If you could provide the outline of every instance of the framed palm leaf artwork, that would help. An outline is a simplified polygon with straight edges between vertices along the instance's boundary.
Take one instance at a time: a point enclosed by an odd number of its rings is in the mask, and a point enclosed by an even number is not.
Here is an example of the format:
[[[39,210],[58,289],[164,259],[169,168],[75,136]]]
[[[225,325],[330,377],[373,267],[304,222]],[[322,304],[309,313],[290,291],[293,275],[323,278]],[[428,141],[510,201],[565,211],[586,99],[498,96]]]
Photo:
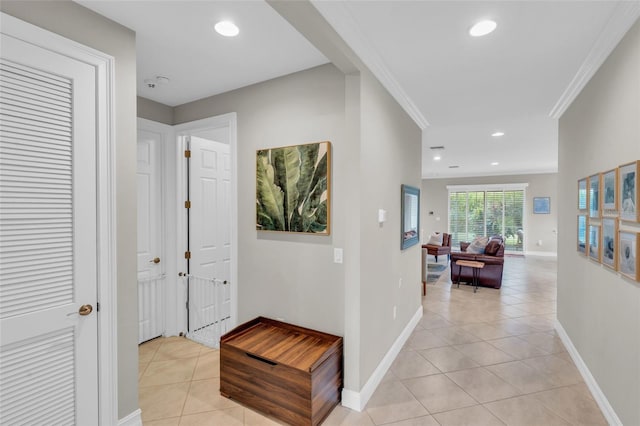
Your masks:
[[[256,161],[256,229],[260,231],[274,231],[324,235],[330,235],[330,198],[331,143],[327,141],[277,148],[257,150]]]

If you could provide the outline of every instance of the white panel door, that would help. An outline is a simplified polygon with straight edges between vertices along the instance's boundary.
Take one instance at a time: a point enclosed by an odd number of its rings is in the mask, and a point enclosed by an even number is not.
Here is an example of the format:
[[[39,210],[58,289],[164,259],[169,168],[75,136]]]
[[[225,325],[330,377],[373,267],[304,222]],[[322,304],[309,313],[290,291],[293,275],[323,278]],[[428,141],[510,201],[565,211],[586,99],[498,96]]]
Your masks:
[[[3,34],[0,69],[1,91],[0,116],[0,424],[23,424],[90,425],[98,423],[97,283],[96,76],[94,67]]]
[[[162,134],[145,130],[138,130],[137,151],[137,193],[138,197],[137,210],[137,233],[138,296],[139,312],[139,343],[164,335],[164,312],[165,282],[162,254],[163,250],[161,170],[161,152]]]
[[[230,150],[229,145],[191,136],[190,195],[191,204],[189,232],[191,257],[190,262],[190,274],[196,278],[195,284],[204,280],[216,280],[214,284],[218,286],[215,297],[212,297],[213,290],[192,294],[190,310],[190,330],[209,325],[202,323],[213,319],[220,322],[221,332],[225,333],[230,313],[230,287],[235,283],[230,283],[230,263],[231,249],[230,226]]]

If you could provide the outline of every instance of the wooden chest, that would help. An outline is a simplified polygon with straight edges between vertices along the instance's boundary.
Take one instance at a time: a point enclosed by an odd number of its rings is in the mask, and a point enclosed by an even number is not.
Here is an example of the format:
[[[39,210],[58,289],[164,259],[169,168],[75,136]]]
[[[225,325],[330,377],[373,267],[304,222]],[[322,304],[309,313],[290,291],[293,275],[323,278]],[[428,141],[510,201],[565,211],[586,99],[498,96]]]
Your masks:
[[[221,338],[220,349],[220,391],[222,395],[292,425],[318,425],[339,402],[343,383],[343,342],[341,337],[328,334],[261,317],[259,317],[232,330]]]

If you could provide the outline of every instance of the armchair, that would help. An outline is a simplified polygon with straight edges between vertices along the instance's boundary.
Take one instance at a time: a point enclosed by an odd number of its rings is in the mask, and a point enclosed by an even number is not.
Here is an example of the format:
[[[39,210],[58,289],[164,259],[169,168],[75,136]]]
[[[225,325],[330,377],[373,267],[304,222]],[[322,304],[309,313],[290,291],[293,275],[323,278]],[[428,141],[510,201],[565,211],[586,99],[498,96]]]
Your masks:
[[[436,263],[438,260],[438,255],[447,255],[450,259],[451,249],[451,235],[447,233],[443,233],[442,245],[438,245],[426,244],[422,245],[422,248],[426,248],[429,255],[435,256]]]

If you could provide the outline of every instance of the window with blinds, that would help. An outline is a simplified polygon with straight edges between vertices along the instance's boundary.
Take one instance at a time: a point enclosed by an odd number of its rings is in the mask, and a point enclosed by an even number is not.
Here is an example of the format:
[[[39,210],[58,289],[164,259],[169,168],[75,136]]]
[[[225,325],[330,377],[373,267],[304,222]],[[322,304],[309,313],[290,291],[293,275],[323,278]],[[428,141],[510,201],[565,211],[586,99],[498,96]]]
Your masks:
[[[460,241],[471,241],[474,237],[483,236],[502,235],[505,239],[505,249],[512,251],[523,251],[524,230],[523,219],[525,193],[524,189],[504,189],[488,187],[487,188],[461,189],[449,188],[449,232],[452,237],[452,246],[459,246]]]

